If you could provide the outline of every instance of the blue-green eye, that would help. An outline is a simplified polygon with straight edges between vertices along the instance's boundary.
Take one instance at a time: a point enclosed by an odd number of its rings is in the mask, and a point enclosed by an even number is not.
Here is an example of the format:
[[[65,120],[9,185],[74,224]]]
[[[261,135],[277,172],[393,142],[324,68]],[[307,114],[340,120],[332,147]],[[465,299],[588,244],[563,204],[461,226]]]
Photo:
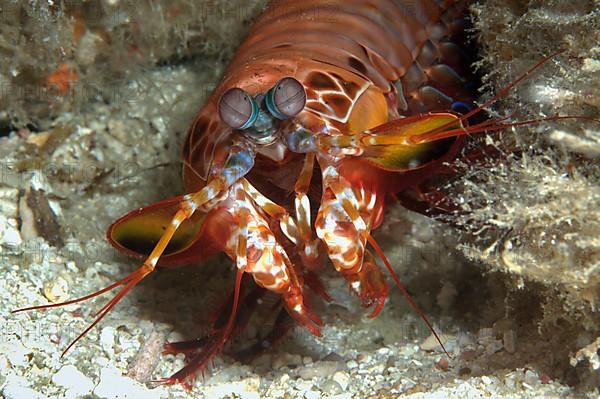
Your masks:
[[[259,107],[255,100],[250,95],[240,88],[232,88],[225,92],[220,99],[218,106],[218,110],[221,120],[227,125],[233,129],[240,130],[244,130],[253,126],[257,119],[259,114]]]
[[[306,104],[307,99],[306,92],[303,85],[297,80],[291,77],[287,77],[280,80],[266,95],[265,101],[268,111],[276,118],[282,120],[288,119],[294,117],[302,111]]]

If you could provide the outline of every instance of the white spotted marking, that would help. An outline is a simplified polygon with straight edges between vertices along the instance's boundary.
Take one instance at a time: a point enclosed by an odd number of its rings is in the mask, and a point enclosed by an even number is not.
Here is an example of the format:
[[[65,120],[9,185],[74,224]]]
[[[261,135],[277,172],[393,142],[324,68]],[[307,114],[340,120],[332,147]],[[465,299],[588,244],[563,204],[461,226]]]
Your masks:
[[[411,169],[415,169],[421,165],[420,161],[416,160],[413,160],[409,161],[409,168]]]
[[[154,267],[156,266],[159,259],[159,257],[157,256],[150,258],[150,264]]]

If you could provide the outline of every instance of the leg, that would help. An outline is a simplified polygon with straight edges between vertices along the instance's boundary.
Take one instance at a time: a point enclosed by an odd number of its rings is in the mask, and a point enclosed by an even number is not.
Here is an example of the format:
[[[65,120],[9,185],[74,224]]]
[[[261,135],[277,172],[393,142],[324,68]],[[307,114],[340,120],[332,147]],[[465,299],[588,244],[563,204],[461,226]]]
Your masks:
[[[296,183],[295,188],[296,198],[295,202],[296,210],[296,219],[298,224],[299,236],[300,241],[296,244],[300,247],[303,263],[313,269],[319,267],[318,260],[318,240],[313,237],[311,222],[310,203],[307,195],[312,177],[314,166],[315,155],[309,152],[306,156],[304,165]]]
[[[310,203],[307,194],[313,174],[315,155],[311,153],[306,155],[304,165],[295,185],[295,213],[296,219],[293,219],[284,208],[274,203],[264,196],[247,181],[244,179],[243,183],[246,191],[259,206],[270,216],[275,219],[279,220],[281,229],[285,236],[297,246],[303,262],[306,266],[312,269],[320,267],[318,250],[319,242],[313,235],[311,224],[311,218]]]
[[[221,351],[231,332],[235,319],[239,297],[239,289],[244,271],[238,269],[237,273],[233,306],[226,326],[221,333],[211,336],[204,348],[200,353],[192,357],[189,363],[183,368],[168,378],[157,381],[168,384],[180,383],[187,389],[191,389],[191,382],[198,372],[203,370],[214,357]]]
[[[319,327],[323,323],[305,303],[303,293],[303,284],[287,254],[276,238],[263,214],[260,210],[264,210],[270,216],[286,220],[287,212],[281,207],[271,202],[255,190],[247,181],[243,180],[238,190],[238,195],[244,200],[236,201],[247,210],[249,219],[247,237],[247,251],[248,255],[246,271],[253,275],[255,281],[261,286],[269,290],[282,295],[284,306],[292,318],[311,331],[314,335],[320,335]],[[287,216],[290,226],[295,227],[295,223],[291,217]]]
[[[261,353],[266,348],[270,349],[276,346],[282,339],[285,335],[294,325],[293,321],[289,315],[284,309],[280,309],[279,313],[272,330],[263,338],[262,338],[257,342],[249,347],[237,352],[233,356],[240,361],[247,362],[253,359],[256,355]]]
[[[189,380],[193,380],[198,371],[202,371],[214,357],[220,353],[229,337],[235,324],[235,321],[241,289],[242,278],[247,265],[247,246],[248,224],[248,212],[243,208],[239,213],[239,219],[237,240],[236,247],[236,260],[237,272],[233,300],[231,311],[224,327],[211,335],[203,350],[198,354],[192,357],[190,361],[186,366],[170,377],[159,381],[167,384],[182,383],[186,388],[191,388]]]
[[[371,317],[375,317],[382,309],[388,294],[388,287],[385,281],[384,277],[376,263],[373,255],[368,249],[365,253],[365,258],[363,262],[362,269],[357,273],[345,275],[351,289],[360,299],[363,307],[367,308],[373,306],[374,308]]]
[[[359,298],[363,306],[368,307],[375,305],[372,316],[378,314],[382,307],[388,292],[387,286],[380,270],[375,263],[372,255],[365,249],[367,240],[370,234],[371,225],[382,206],[375,193],[371,193],[364,190],[353,190],[344,178],[337,173],[334,167],[325,164],[323,170],[324,193],[316,223],[317,236],[325,243],[330,258],[334,266],[347,280],[351,289]]]
[[[226,302],[219,308],[217,315],[210,332],[203,337],[187,341],[166,343],[164,348],[163,355],[168,354],[177,354],[181,353],[188,354],[194,352],[207,345],[212,336],[219,333],[226,325],[228,316],[227,309],[232,309],[234,298],[234,293],[228,297]],[[236,333],[242,331],[246,326],[250,318],[257,306],[259,299],[263,297],[266,291],[260,287],[254,286],[251,292],[245,296],[238,312],[238,316],[236,321],[235,328]],[[241,292],[243,292],[246,285],[242,281],[242,288]],[[250,283],[247,279],[245,282]]]

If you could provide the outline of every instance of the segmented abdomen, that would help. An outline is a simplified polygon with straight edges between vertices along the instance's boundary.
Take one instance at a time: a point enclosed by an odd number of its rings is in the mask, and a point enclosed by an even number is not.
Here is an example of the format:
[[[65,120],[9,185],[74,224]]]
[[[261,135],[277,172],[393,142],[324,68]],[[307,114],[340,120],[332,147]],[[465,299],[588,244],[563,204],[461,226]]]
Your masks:
[[[227,69],[218,87],[199,114],[189,133],[184,150],[184,157],[205,179],[213,162],[217,162],[226,152],[233,132],[219,121],[216,104],[222,93],[232,87],[239,87],[252,94],[266,91],[284,76],[293,76],[305,85],[308,98],[307,106],[298,118],[315,130],[330,128],[338,129],[343,133],[355,103],[368,86],[374,86],[381,90],[392,107],[397,108],[399,114],[407,115],[436,110],[447,110],[457,101],[469,101],[470,94],[463,76],[468,69],[460,48],[452,41],[463,34],[463,18],[467,2],[459,1],[325,0],[321,1],[309,0],[298,2],[294,0],[283,0],[272,3],[256,22]],[[190,171],[186,169],[186,184],[190,189],[197,185]]]

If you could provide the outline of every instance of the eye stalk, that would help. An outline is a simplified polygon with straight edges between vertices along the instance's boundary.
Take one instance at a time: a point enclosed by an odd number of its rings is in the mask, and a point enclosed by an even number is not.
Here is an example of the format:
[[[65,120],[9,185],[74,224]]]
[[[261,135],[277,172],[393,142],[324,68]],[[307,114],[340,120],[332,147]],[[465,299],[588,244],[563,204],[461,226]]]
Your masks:
[[[265,103],[268,110],[274,117],[281,120],[285,120],[293,117],[300,113],[306,105],[307,97],[304,87],[297,79],[291,77],[287,77],[282,79],[266,94]]]
[[[233,88],[228,90],[222,95],[218,105],[218,110],[221,121],[233,129],[240,130],[244,130],[253,126],[258,118],[260,109],[257,103],[250,95],[240,88]]]
[[[231,128],[241,133],[255,144],[262,146],[268,146],[278,139],[280,122],[294,117],[302,111],[307,101],[307,96],[303,85],[293,77],[287,77],[282,79],[266,93],[259,93],[253,97],[241,88],[232,88],[226,91],[220,98],[217,109],[222,122]]]

